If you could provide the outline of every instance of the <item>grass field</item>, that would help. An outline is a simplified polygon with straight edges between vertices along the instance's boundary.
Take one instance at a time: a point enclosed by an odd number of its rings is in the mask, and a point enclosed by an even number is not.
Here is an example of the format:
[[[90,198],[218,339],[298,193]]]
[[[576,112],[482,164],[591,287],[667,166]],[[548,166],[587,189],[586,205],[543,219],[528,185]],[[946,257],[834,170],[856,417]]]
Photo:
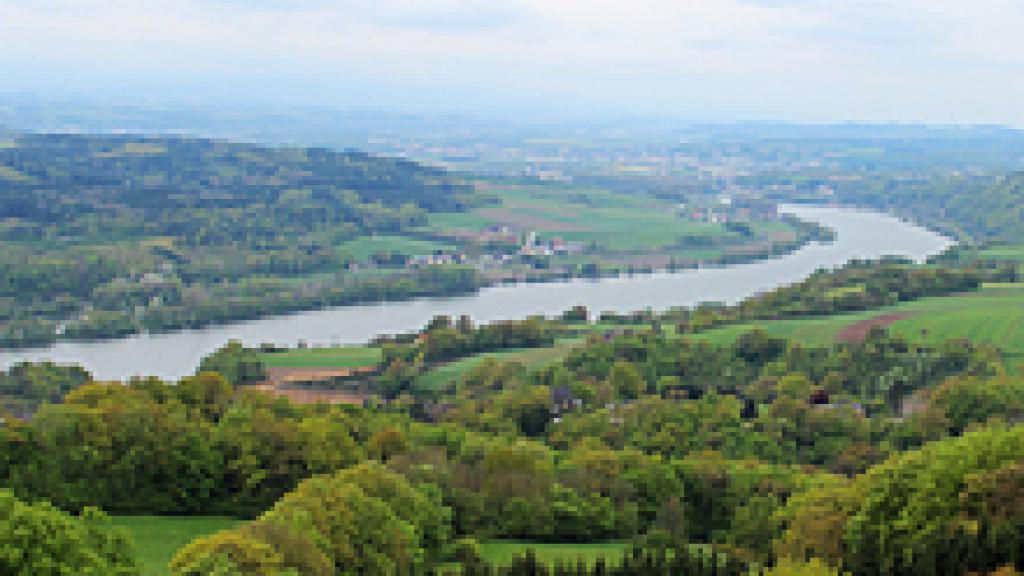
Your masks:
[[[908,317],[895,321],[889,328],[890,332],[918,341],[938,343],[951,338],[967,338],[974,342],[993,344],[1005,352],[1010,366],[1021,367],[1024,359],[1024,284],[988,285],[978,292],[951,296],[929,298],[859,313],[804,319],[771,321],[724,327],[694,337],[717,343],[727,343],[755,327],[761,327],[771,334],[790,338],[811,345],[826,345],[832,343],[843,328],[860,321],[887,314],[910,313]]]
[[[538,368],[564,358],[573,348],[581,343],[582,339],[559,340],[554,347],[545,348],[514,349],[475,355],[442,365],[425,373],[417,380],[416,387],[422,390],[437,390],[449,383],[457,380],[464,374],[480,365],[487,357],[507,362],[518,362],[529,369]]]
[[[232,528],[242,521],[236,519],[220,517],[178,517],[156,516],[117,516],[112,518],[114,525],[126,528],[133,537],[144,576],[160,576],[168,574],[165,567],[176,551],[197,537]]]
[[[506,225],[525,230],[534,230],[542,237],[559,236],[567,240],[596,244],[606,250],[626,252],[653,251],[675,245],[680,235],[723,239],[735,235],[718,224],[697,223],[678,217],[673,204],[647,196],[619,194],[600,190],[576,190],[552,186],[538,187],[518,186],[491,190],[503,201],[499,206],[490,205],[479,207],[465,213],[442,213],[430,215],[427,228],[436,232],[456,230],[475,231],[489,225]],[[753,229],[761,236],[790,229],[785,224],[756,224]],[[712,250],[710,255],[720,255],[718,251]]]
[[[1010,245],[1006,246],[998,246],[989,248],[981,251],[979,255],[982,259],[987,259],[1009,261],[1024,262],[1024,245]]]
[[[624,551],[629,548],[629,544],[624,542],[595,543],[577,544],[579,543],[559,544],[535,543],[512,541],[493,541],[481,543],[481,552],[488,561],[499,564],[507,564],[515,557],[523,554],[529,549],[533,549],[538,559],[550,565],[558,561],[567,562],[574,562],[581,557],[588,565],[592,564],[598,557],[603,556],[612,561],[618,561]]]
[[[417,239],[401,236],[365,236],[350,241],[340,246],[358,260],[363,261],[368,260],[373,254],[387,252],[404,254],[408,256],[433,254],[436,250],[449,251],[456,249],[453,245]]]
[[[345,346],[341,347],[295,349],[284,352],[264,353],[259,357],[267,367],[284,368],[316,367],[331,368],[349,368],[376,365],[382,360],[382,353],[380,348],[361,346]]]

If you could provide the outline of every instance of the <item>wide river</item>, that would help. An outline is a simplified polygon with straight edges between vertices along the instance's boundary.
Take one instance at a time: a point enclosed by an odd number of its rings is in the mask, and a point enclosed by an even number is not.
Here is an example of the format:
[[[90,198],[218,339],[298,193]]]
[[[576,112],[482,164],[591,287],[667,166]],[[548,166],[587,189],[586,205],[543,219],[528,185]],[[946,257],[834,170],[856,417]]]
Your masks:
[[[201,358],[233,338],[254,345],[265,342],[293,345],[302,339],[312,345],[360,343],[382,333],[397,333],[419,328],[437,314],[456,316],[466,314],[479,323],[539,314],[555,315],[575,305],[583,305],[592,311],[630,312],[649,308],[659,310],[711,301],[733,303],[751,295],[803,279],[817,269],[837,267],[852,259],[897,255],[920,260],[944,250],[951,240],[925,229],[881,213],[846,208],[799,206],[786,206],[782,209],[805,220],[816,221],[835,230],[837,239],[829,244],[813,243],[787,256],[736,266],[603,279],[489,287],[473,295],[333,308],[159,335],[140,335],[121,339],[86,343],[61,342],[51,347],[0,353],[0,368],[5,369],[15,362],[48,360],[82,365],[100,380],[124,379],[134,375],[154,375],[171,380],[193,372]]]

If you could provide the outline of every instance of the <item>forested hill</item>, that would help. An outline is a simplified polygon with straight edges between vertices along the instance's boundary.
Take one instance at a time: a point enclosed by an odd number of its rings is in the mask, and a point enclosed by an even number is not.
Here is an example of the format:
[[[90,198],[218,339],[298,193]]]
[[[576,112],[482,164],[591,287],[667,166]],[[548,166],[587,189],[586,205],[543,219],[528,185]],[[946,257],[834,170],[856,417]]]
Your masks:
[[[1024,241],[1024,171],[1006,174],[982,176],[946,176],[893,178],[881,177],[860,179],[836,185],[838,196],[847,202],[903,213],[921,222],[936,226],[965,239],[982,242],[1019,243]]]
[[[271,148],[212,140],[170,137],[109,136],[58,134],[21,134],[0,142],[0,219],[19,219],[23,225],[74,237],[97,220],[121,232],[203,237],[203,225],[233,228],[237,236],[278,235],[285,228],[353,222],[366,229],[395,228],[421,211],[457,210],[471,192],[470,188],[453,180],[444,171],[401,159],[374,156],[354,151],[339,152],[326,149]]]
[[[103,338],[145,331],[163,331],[297,310],[369,300],[454,293],[477,287],[470,270],[386,270],[390,275],[354,272],[351,243],[377,234],[394,235],[425,223],[430,212],[459,211],[475,199],[473,187],[441,170],[401,159],[323,149],[273,148],[194,138],[56,134],[0,133],[0,347],[47,344],[58,338]]]

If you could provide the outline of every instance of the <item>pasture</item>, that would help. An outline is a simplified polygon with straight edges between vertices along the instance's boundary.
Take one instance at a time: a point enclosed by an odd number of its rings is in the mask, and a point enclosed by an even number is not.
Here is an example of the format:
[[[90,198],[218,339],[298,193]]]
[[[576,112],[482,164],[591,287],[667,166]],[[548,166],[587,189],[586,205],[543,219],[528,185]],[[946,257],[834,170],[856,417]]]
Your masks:
[[[518,362],[528,369],[536,369],[564,358],[575,347],[582,343],[582,338],[559,340],[554,347],[503,350],[498,352],[481,353],[441,365],[430,370],[420,376],[414,385],[421,390],[438,390],[452,382],[460,380],[465,374],[482,364],[486,359],[490,358],[506,362]]]
[[[724,344],[734,341],[736,337],[757,327],[763,328],[770,334],[796,340],[809,345],[828,345],[834,342],[844,328],[880,316],[897,314],[902,315],[888,326],[889,331],[915,341],[937,344],[947,339],[966,338],[974,342],[994,345],[1003,351],[1010,366],[1020,368],[1024,357],[1024,284],[999,284],[986,286],[976,292],[940,297],[927,298],[862,312],[821,317],[767,321],[724,327],[693,336],[713,343]]]
[[[242,521],[236,519],[223,517],[135,516],[113,516],[112,523],[116,526],[125,528],[132,536],[140,562],[143,576],[162,576],[168,574],[166,566],[177,550],[198,537],[233,528]]]
[[[507,226],[523,231],[536,231],[541,238],[561,237],[565,240],[595,245],[603,252],[633,253],[662,251],[714,247],[727,243],[747,243],[757,239],[763,240],[791,230],[787,225],[779,223],[753,224],[754,238],[745,239],[717,224],[690,221],[677,215],[676,206],[669,202],[641,194],[629,195],[600,190],[551,186],[508,186],[488,190],[501,200],[501,204],[481,206],[464,213],[431,213],[426,229],[435,233],[457,232],[470,233],[488,226]],[[681,236],[697,244],[690,246],[678,245]],[[716,250],[710,250],[708,256],[721,254]]]
[[[404,236],[363,236],[342,244],[340,248],[351,254],[358,261],[368,261],[374,254],[383,253],[394,253],[408,256],[429,255],[439,251],[451,252],[456,249],[454,245],[450,244],[412,238]]]
[[[351,368],[373,366],[379,363],[382,359],[382,353],[380,348],[365,346],[340,346],[338,347],[292,349],[282,352],[261,353],[260,358],[264,365],[270,368],[304,368],[308,367],[325,368]]]
[[[984,249],[978,254],[982,259],[1019,262],[1024,262],[1024,245],[1008,245],[1004,246],[996,246]]]

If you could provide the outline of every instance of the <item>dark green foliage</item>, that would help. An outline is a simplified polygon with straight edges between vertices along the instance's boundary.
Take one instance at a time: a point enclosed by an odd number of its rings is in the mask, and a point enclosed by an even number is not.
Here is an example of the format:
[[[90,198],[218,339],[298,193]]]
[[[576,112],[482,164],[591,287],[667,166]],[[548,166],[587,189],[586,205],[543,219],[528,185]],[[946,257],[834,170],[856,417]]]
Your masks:
[[[660,576],[664,575],[685,576],[739,576],[751,573],[748,564],[719,552],[683,547],[675,547],[671,549],[649,549],[635,548],[624,553],[622,557],[600,557],[591,565],[580,563],[560,563],[550,566],[538,560],[534,552],[529,549],[524,555],[516,557],[508,566],[493,566],[483,562],[477,562],[464,566],[463,573],[467,576]]]
[[[240,342],[232,341],[210,355],[202,358],[196,373],[209,372],[218,372],[232,385],[240,385],[256,383],[266,379],[265,367],[261,361],[258,350],[245,348]]]
[[[42,402],[59,403],[66,393],[91,380],[91,375],[79,366],[61,366],[49,362],[39,363],[26,363],[16,364],[5,372],[0,372],[0,403],[4,403],[14,412],[27,412],[33,410]]]
[[[43,134],[20,134],[0,154],[0,347],[46,344],[60,338],[87,339],[115,337],[142,331],[164,331],[296,310],[366,301],[463,292],[479,287],[475,271],[385,270],[386,275],[360,275],[348,269],[354,258],[341,247],[349,240],[374,233],[393,234],[424,223],[428,211],[459,211],[474,198],[472,189],[439,170],[404,160],[322,149],[284,149],[188,138]]]

